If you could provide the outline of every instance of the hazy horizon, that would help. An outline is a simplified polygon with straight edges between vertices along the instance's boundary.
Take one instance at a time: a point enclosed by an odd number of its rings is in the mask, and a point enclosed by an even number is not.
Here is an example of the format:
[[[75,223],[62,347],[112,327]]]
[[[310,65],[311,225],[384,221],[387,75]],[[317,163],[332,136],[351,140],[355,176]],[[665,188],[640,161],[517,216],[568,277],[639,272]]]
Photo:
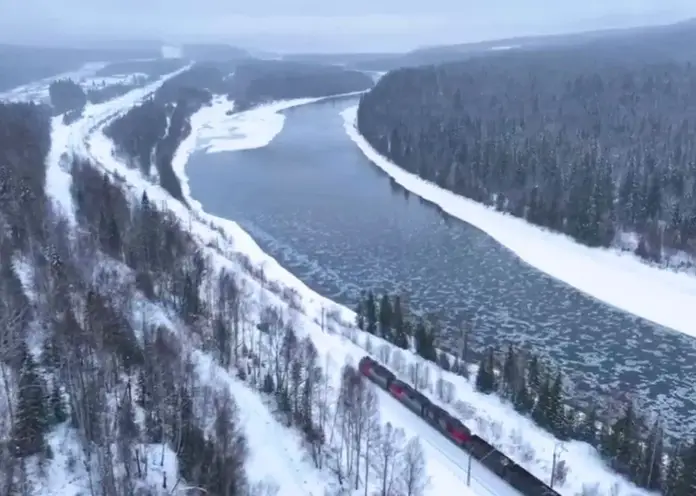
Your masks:
[[[696,16],[696,3],[692,0],[634,0],[629,3],[617,0],[586,0],[579,2],[536,0],[489,0],[483,3],[464,0],[380,0],[379,5],[370,0],[353,0],[349,3],[334,4],[321,0],[256,0],[242,6],[232,6],[224,0],[123,0],[117,3],[103,0],[64,0],[60,2],[45,0],[23,0],[21,8],[0,7],[0,43],[77,45],[129,39],[160,40],[170,43],[230,43],[253,49],[286,52],[374,52],[405,51],[421,46],[470,42],[519,36],[540,35],[668,23]]]

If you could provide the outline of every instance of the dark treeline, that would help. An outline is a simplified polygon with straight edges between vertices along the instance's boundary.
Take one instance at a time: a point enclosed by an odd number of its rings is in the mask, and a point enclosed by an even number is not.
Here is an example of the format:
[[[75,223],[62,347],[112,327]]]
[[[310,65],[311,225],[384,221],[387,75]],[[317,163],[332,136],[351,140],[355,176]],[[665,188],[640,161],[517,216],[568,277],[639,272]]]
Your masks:
[[[100,104],[123,95],[140,86],[139,84],[128,84],[118,83],[98,88],[88,88],[86,91],[86,96],[88,101],[93,104]]]
[[[373,86],[373,81],[370,76],[360,71],[350,70],[337,66],[313,64],[309,63],[277,61],[254,61],[239,64],[235,69],[234,76],[231,80],[230,98],[235,101],[238,110],[244,110],[260,103],[273,100],[290,99],[310,97],[320,97],[365,90]]]
[[[43,232],[42,220],[47,204],[45,193],[45,159],[51,147],[50,130],[50,109],[32,104],[0,104],[0,217],[3,227],[0,231],[12,241],[13,245],[22,248],[27,248],[32,238],[41,239]],[[0,260],[5,260],[1,254]]]
[[[61,79],[53,82],[49,85],[49,92],[50,102],[53,109],[54,115],[67,114],[66,121],[68,122],[81,114],[87,102],[87,97],[85,92],[79,84],[69,79]]]
[[[696,255],[696,201],[694,177],[696,173],[696,150],[690,137],[696,128],[696,64],[650,57],[602,57],[601,43],[588,46],[487,56],[456,63],[397,70],[386,75],[360,102],[358,117],[359,130],[376,149],[407,170],[459,194],[572,237],[589,246],[623,245],[652,261],[664,262],[678,250]],[[625,233],[638,233],[632,243],[620,236]]]
[[[613,405],[616,415],[611,420],[601,419],[597,406],[583,412],[566,406],[573,401],[568,392],[573,389],[559,370],[534,353],[509,346],[500,348],[490,347],[482,353],[475,378],[471,378],[477,390],[485,394],[495,394],[508,402],[519,414],[529,417],[541,428],[551,433],[560,441],[575,440],[586,442],[594,447],[605,462],[615,471],[625,476],[638,486],[672,496],[691,496],[696,486],[696,439],[685,439],[675,446],[667,448],[661,423],[638,411],[630,401]],[[400,296],[384,294],[380,297],[371,291],[363,294],[356,309],[358,327],[403,349],[412,349],[420,356],[442,368],[469,379],[469,364],[473,357],[468,334],[464,332],[460,351],[454,357],[435,348],[434,339],[441,330],[436,319],[423,317],[410,311]]]
[[[158,305],[173,312],[194,332],[205,332],[203,315],[207,308],[199,296],[205,262],[196,243],[171,214],[157,210],[144,194],[140,202],[131,206],[118,181],[100,173],[94,164],[67,158],[63,166],[72,170],[72,192],[78,229],[70,230],[68,220],[46,199],[46,157],[50,147],[49,114],[36,105],[0,105],[0,224],[7,227],[0,230],[0,357],[5,399],[0,414],[1,432],[8,433],[0,447],[0,493],[5,494],[32,494],[32,486],[43,484],[27,460],[37,457],[44,466],[52,457],[50,442],[53,428],[63,425],[75,432],[83,455],[94,463],[86,473],[89,494],[140,495],[146,480],[164,464],[164,445],[178,455],[180,479],[211,494],[248,495],[245,471],[246,445],[233,398],[223,391],[216,396],[201,396],[202,384],[192,371],[191,352],[181,349],[175,330],[164,325],[132,321],[132,303],[140,291]],[[164,478],[156,483],[166,494],[181,481]],[[206,428],[212,411],[215,421],[213,437]],[[140,406],[145,422],[136,422],[136,405]],[[20,276],[18,261],[27,264]],[[29,349],[40,343],[40,353]]]
[[[167,107],[157,104],[152,98],[143,103],[133,107],[121,117],[113,121],[105,129],[105,134],[115,142],[118,151],[127,156],[131,161],[131,165],[139,167],[144,175],[150,176],[154,163],[153,156],[156,145],[164,136],[167,130]]]
[[[361,72],[328,65],[275,61],[246,60],[242,61],[217,61],[197,62],[188,70],[167,81],[157,94],[172,100],[181,88],[196,88],[206,90],[214,94],[225,95],[236,103],[236,110],[241,111],[268,101],[297,98],[326,96],[368,89],[373,85],[372,78]]]
[[[189,81],[201,82],[194,73],[193,77],[186,71],[164,83],[150,99],[139,105],[132,108],[122,116],[116,119],[105,128],[105,134],[114,141],[118,152],[130,160],[132,166],[139,167],[145,176],[150,176],[153,164],[157,171],[160,185],[164,188],[176,199],[185,202],[181,189],[181,185],[172,168],[172,159],[179,145],[190,133],[190,116],[203,106],[210,103],[212,96],[210,92],[188,85]]]
[[[93,84],[85,89],[86,96],[88,101],[93,104],[100,104],[123,95],[136,88],[143,86],[148,79],[144,77],[133,77],[128,82],[109,84],[100,84],[102,85]]]

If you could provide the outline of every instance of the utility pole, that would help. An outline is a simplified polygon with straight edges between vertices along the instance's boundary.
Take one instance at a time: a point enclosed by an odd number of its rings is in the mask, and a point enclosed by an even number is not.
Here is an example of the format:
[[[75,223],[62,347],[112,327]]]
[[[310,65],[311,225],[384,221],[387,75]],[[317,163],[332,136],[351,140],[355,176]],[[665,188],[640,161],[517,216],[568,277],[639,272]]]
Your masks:
[[[472,457],[473,459],[471,452],[469,452],[468,464],[467,471],[467,486],[470,486],[471,473],[472,463]],[[479,460],[479,462],[483,462],[486,458],[494,452],[497,450],[493,447],[488,453]]]

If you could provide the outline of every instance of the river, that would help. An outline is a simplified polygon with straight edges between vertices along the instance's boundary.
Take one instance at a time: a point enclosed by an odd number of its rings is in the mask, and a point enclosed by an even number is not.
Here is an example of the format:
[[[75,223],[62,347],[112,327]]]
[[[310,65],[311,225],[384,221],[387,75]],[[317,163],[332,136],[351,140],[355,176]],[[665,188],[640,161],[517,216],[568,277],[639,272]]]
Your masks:
[[[466,324],[471,330],[471,339],[476,346],[518,344],[547,354],[573,378],[579,393],[587,399],[602,391],[603,401],[628,394],[660,415],[669,433],[693,432],[696,422],[696,340],[615,309],[532,268],[480,230],[449,215],[400,188],[370,162],[345,134],[340,112],[357,100],[320,102],[287,110],[284,130],[266,147],[254,150],[192,155],[187,168],[191,193],[209,213],[237,221],[265,251],[317,292],[346,305],[354,305],[360,289],[370,288],[408,293],[412,309],[433,311],[450,327],[445,342],[458,347],[459,330]]]

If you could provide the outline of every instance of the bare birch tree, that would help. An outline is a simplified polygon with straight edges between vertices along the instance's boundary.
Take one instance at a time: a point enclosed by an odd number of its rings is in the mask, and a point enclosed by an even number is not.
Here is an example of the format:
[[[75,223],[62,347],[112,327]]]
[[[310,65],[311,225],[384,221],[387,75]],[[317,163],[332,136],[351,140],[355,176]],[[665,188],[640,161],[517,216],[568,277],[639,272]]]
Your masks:
[[[402,454],[400,466],[401,471],[399,479],[401,483],[403,496],[422,496],[428,484],[428,479],[426,471],[426,462],[423,450],[420,442],[417,437],[413,437],[408,442]]]
[[[398,465],[403,448],[404,442],[404,434],[403,430],[394,428],[391,423],[387,422],[383,428],[378,447],[376,460],[378,468],[378,472],[380,489],[380,496],[394,496],[395,489],[395,477],[398,473]]]
[[[379,406],[379,402],[374,385],[369,385],[367,389],[365,400],[365,413],[366,419],[364,449],[364,473],[363,477],[364,491],[364,495],[367,496],[369,487],[370,473],[373,463],[373,456],[379,444],[381,436],[381,423]]]

